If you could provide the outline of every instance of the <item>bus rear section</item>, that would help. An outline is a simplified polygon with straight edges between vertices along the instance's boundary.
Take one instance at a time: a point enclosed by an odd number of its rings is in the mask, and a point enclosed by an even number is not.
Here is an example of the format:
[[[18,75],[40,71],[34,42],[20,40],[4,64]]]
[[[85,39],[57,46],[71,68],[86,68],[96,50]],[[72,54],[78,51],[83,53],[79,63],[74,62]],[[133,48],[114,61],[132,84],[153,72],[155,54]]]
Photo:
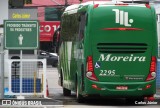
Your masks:
[[[91,95],[95,94],[103,96],[129,97],[149,97],[154,95],[156,90],[155,79],[156,76],[157,48],[156,19],[155,13],[153,8],[148,5],[140,4],[142,5],[130,5],[121,4],[117,5],[97,5],[92,7],[94,7],[91,12],[91,17],[88,13],[88,24],[86,28],[86,32],[88,29],[88,34],[86,34],[86,40],[85,45],[88,46],[85,50],[87,50],[85,54],[86,58],[86,77],[84,85],[86,94]]]

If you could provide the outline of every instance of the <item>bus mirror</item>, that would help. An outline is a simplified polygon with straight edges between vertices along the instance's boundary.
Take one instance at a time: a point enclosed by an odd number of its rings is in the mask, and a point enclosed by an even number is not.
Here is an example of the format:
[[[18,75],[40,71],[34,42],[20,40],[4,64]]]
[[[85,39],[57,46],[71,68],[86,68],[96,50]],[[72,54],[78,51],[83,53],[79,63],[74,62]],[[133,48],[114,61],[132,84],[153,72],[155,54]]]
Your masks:
[[[60,28],[56,29],[58,30],[55,30],[53,37],[52,46],[55,53],[58,53],[58,49],[60,36]]]

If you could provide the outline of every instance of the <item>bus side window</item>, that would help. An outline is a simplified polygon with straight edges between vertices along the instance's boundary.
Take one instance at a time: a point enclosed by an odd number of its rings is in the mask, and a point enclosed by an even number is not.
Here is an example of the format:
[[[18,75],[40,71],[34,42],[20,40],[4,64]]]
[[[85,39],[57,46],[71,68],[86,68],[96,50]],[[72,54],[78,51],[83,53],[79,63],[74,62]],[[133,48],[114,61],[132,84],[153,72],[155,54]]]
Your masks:
[[[87,17],[86,19],[87,15],[88,14],[81,14],[80,18],[80,22],[79,33],[78,41],[81,42],[79,44],[79,48],[82,49],[83,47],[84,33],[85,28],[86,24]]]

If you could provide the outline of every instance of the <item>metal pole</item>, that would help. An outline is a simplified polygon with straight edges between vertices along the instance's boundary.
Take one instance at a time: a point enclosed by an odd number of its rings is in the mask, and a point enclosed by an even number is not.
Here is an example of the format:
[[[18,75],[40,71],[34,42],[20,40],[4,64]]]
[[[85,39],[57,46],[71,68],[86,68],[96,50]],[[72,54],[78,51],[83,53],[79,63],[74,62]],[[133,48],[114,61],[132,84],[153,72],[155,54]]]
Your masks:
[[[3,99],[4,97],[4,54],[3,56],[4,53],[2,51],[1,56],[1,87],[0,85],[1,91],[0,89],[1,92],[1,94],[0,97],[1,95],[0,99]]]
[[[34,96],[36,96],[36,76],[37,76],[35,71],[34,74]]]
[[[1,81],[0,90],[1,92],[0,99],[3,99],[4,97],[4,57],[3,44],[3,39],[1,35],[0,33],[0,45],[1,43],[0,48],[1,62],[0,60],[1,64]]]
[[[22,82],[23,84],[22,80],[23,82],[22,75],[22,65],[23,67],[22,62],[22,50],[20,50],[20,99],[22,96]]]
[[[21,81],[23,81],[22,77],[23,75],[21,74],[23,74],[22,70],[23,66],[22,68],[23,64],[22,66],[22,50],[20,50],[20,96],[17,97],[17,99],[24,99],[24,96],[22,96],[23,88],[22,90],[23,85],[22,87],[23,82]]]

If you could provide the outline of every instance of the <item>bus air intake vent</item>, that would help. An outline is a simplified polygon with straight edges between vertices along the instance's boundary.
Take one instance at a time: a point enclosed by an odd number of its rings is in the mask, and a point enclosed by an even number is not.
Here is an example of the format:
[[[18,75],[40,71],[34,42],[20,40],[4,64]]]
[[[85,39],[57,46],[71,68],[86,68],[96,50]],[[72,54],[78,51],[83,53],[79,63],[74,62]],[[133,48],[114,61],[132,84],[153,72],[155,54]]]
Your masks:
[[[145,53],[145,52],[147,49],[147,44],[143,43],[98,43],[97,46],[98,51],[102,53]]]

